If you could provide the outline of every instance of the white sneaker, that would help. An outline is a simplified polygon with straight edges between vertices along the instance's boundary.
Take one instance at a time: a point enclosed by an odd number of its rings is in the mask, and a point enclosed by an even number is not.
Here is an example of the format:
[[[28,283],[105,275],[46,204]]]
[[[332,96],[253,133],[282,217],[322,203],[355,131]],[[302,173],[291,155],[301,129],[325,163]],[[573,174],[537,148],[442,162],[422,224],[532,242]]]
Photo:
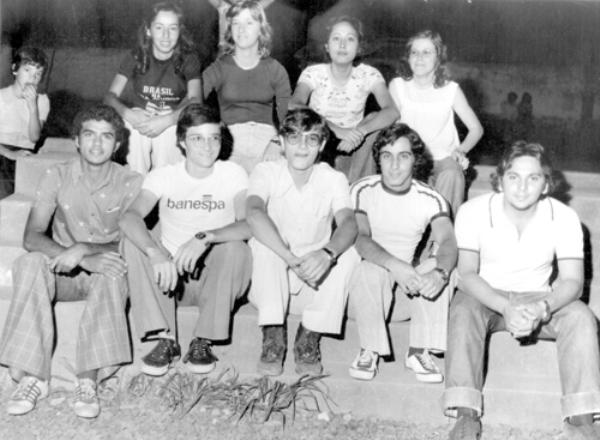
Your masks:
[[[75,390],[75,394],[73,402],[73,409],[76,415],[83,418],[94,418],[98,416],[100,412],[100,407],[96,389],[97,389],[97,385],[94,380],[87,378],[83,378],[78,380],[77,386]]]
[[[443,380],[443,376],[440,370],[431,357],[428,351],[423,351],[425,352],[416,353],[410,356],[407,355],[405,359],[405,366],[415,372],[417,381],[429,383],[441,383]]]
[[[48,393],[48,385],[47,381],[43,381],[31,376],[24,376],[20,381],[11,396],[7,406],[7,413],[10,415],[22,415],[26,414],[35,408],[38,399],[47,397]]]
[[[372,380],[376,374],[377,370],[378,354],[375,352],[361,348],[359,353],[354,360],[349,369],[350,376],[356,379],[363,380]]]

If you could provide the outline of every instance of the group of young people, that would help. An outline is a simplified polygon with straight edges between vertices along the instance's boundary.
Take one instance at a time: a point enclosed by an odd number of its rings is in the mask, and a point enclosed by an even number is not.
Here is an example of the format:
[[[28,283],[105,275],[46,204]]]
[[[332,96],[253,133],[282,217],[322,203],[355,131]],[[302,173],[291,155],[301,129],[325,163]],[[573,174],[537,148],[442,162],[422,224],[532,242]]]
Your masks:
[[[258,374],[281,375],[287,351],[287,313],[301,314],[293,349],[297,374],[321,374],[320,335],[340,333],[345,311],[357,321],[360,345],[348,371],[356,379],[373,380],[380,356],[391,354],[386,323],[394,296],[398,307],[405,307],[411,316],[409,348],[403,360],[420,381],[434,383],[445,380],[434,355],[446,353],[444,412],[458,417],[450,439],[480,438],[485,345],[490,332],[508,330],[515,337],[557,339],[565,430],[571,438],[599,438],[593,415],[600,413],[600,359],[595,316],[579,299],[583,283],[583,239],[578,217],[572,209],[552,198],[552,170],[542,145],[520,141],[508,146],[494,176],[493,192],[463,203],[465,155],[482,136],[482,127],[457,84],[446,78],[446,49],[438,34],[428,31],[417,34],[406,44],[409,74],[386,84],[378,70],[357,62],[363,37],[360,22],[350,17],[333,18],[325,46],[330,62],[307,67],[292,94],[284,67],[269,56],[270,30],[260,1],[235,1],[227,10],[222,55],[202,73],[187,40],[180,8],[167,2],[155,5],[139,32],[139,47],[123,61],[103,104],[79,112],[72,128],[80,157],[47,170],[39,186],[25,231],[26,254],[15,261],[13,297],[0,343],[0,360],[18,383],[6,406],[10,415],[26,414],[47,394],[54,334],[52,304],[57,300],[87,300],[77,337],[75,414],[92,419],[100,413],[96,384],[118,366],[132,361],[124,304],[129,300],[136,337],[157,342],[141,360],[143,373],[163,376],[181,356],[175,317],[177,305],[196,305],[200,312],[184,362],[193,373],[208,374],[217,364],[211,343],[229,338],[231,314],[237,300],[246,294],[257,309],[263,344],[257,363]],[[29,58],[13,65],[16,98],[35,102],[35,80],[23,81],[21,69],[45,67]],[[128,168],[112,162],[113,155],[126,141],[129,130]],[[160,226],[149,231],[144,220],[158,204]],[[364,115],[368,95],[374,94],[381,110]],[[461,142],[454,124],[454,113],[464,122],[468,132]],[[214,90],[221,111],[200,103]],[[131,80],[134,97],[130,104],[123,93]],[[422,254],[415,253],[429,231],[429,239]],[[550,283],[555,258],[558,276]]]

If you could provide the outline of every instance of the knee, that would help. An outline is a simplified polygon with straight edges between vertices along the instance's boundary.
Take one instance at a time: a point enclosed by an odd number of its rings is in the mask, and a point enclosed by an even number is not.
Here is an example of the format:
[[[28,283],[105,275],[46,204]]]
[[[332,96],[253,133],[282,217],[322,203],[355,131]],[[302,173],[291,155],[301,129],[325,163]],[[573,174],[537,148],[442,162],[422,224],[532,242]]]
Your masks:
[[[458,337],[476,332],[482,322],[483,310],[483,305],[466,294],[459,291],[455,296],[450,304],[449,317],[449,340]]]
[[[41,252],[29,252],[24,254],[17,258],[13,264],[13,271],[16,272],[25,267],[36,267],[40,268],[45,267],[49,261],[49,257]]]
[[[251,252],[249,246],[243,241],[232,241],[228,242],[225,242],[214,246],[211,253],[224,259],[230,264],[235,261],[244,261],[251,258]]]
[[[576,334],[578,340],[584,340],[588,337],[597,337],[597,319],[590,309],[582,301],[575,301],[564,308],[564,314],[562,318],[564,329],[572,331]]]

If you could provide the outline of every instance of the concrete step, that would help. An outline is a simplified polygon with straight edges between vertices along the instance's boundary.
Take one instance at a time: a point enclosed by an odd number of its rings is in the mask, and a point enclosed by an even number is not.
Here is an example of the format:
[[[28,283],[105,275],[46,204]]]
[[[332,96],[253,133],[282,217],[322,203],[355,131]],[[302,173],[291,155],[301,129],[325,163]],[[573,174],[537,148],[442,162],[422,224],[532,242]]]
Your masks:
[[[12,264],[17,258],[26,252],[21,246],[9,246],[5,245],[0,247],[0,299],[3,300],[10,301],[12,294],[12,287],[13,283],[12,276]]]
[[[350,320],[345,324],[345,338],[324,337],[321,344],[324,369],[330,376],[324,380],[331,398],[338,404],[332,409],[339,412],[350,411],[357,415],[440,424],[446,420],[440,409],[440,398],[444,388],[442,384],[424,384],[417,381],[413,373],[404,368],[403,358],[408,346],[408,323],[390,323],[390,332],[396,360],[380,361],[378,376],[371,382],[356,381],[348,376],[348,367],[359,348],[354,320]],[[555,347],[553,343],[544,340],[533,346],[520,347],[506,332],[492,335],[489,355],[490,365],[485,388],[485,424],[506,424],[522,427],[560,426],[560,396]],[[231,343],[215,345],[215,352],[219,360],[214,376],[232,367],[243,379],[256,377],[256,364],[261,350],[261,337],[255,309],[247,303],[235,313]],[[56,349],[52,366],[52,386],[72,387],[74,378],[73,370],[78,322],[84,307],[84,302],[57,303],[55,310],[58,328]],[[187,349],[198,313],[194,307],[181,307],[178,313],[180,340],[184,354]],[[122,384],[139,372],[141,357],[153,347],[154,342],[141,343],[134,338],[134,363],[121,370]],[[281,380],[290,382],[296,379],[291,348],[299,320],[297,316],[289,316],[289,352]],[[9,303],[7,299],[0,299],[0,325],[4,322]],[[439,366],[444,369],[443,359],[436,359]]]
[[[40,149],[40,154],[52,152],[77,153],[77,147],[75,141],[71,138],[66,138],[50,137],[45,139],[44,143]]]
[[[33,199],[29,196],[15,193],[0,200],[0,245],[21,246],[23,242],[25,228]]]

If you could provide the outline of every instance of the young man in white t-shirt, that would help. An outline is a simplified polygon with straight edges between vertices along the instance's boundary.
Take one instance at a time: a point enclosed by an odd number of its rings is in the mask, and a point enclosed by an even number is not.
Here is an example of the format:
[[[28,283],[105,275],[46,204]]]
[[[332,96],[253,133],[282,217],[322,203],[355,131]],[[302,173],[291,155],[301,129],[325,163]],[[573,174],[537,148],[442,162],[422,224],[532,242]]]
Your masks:
[[[152,351],[142,358],[142,372],[157,376],[165,374],[171,364],[180,357],[180,349],[176,336],[175,303],[198,305],[200,313],[191,344],[184,361],[192,372],[202,374],[208,373],[214,368],[217,359],[211,351],[211,341],[228,339],[230,315],[236,299],[242,295],[248,287],[251,270],[250,250],[245,242],[251,235],[244,218],[244,206],[247,187],[247,176],[243,168],[225,159],[231,154],[231,145],[222,142],[223,127],[217,115],[200,104],[190,104],[180,115],[177,126],[177,140],[186,157],[184,161],[153,170],[146,177],[139,196],[124,216],[120,224],[124,234],[123,253],[127,262],[133,319],[140,338],[158,338],[158,342]],[[160,237],[146,229],[144,219],[159,202]]]
[[[442,401],[446,414],[458,418],[450,434],[451,440],[478,439],[481,434],[480,417],[482,413],[485,349],[489,334],[498,331],[509,331],[515,339],[525,338],[530,342],[539,338],[556,340],[562,395],[561,402],[565,433],[569,439],[600,439],[600,426],[592,422],[600,410],[600,358],[596,319],[588,307],[579,300],[583,285],[583,238],[581,224],[575,211],[550,196],[553,188],[552,169],[541,145],[518,141],[505,151],[493,180],[495,192],[472,199],[461,206],[456,219],[456,236],[459,249],[458,273],[459,277],[458,290],[450,306],[449,344],[446,356],[446,389]],[[556,279],[550,284],[555,260],[558,271]]]
[[[262,374],[277,375],[282,374],[287,342],[285,325],[288,306],[295,310],[296,299],[303,305],[297,307],[303,316],[295,338],[294,351],[297,374],[321,374],[319,341],[322,333],[338,334],[341,329],[349,280],[352,268],[358,258],[355,252],[346,252],[354,241],[357,231],[356,221],[350,205],[348,181],[344,175],[318,160],[327,140],[328,132],[326,121],[313,110],[304,108],[290,111],[282,122],[279,132],[286,159],[259,163],[251,173],[247,203],[247,218],[254,237],[250,242],[254,264],[249,299],[258,309],[258,320],[263,332],[263,347],[257,370]],[[333,220],[338,227],[332,231]],[[291,294],[295,299],[290,301]]]
[[[432,165],[432,160],[418,134],[405,123],[396,123],[380,132],[373,146],[373,156],[381,174],[365,177],[352,185],[351,194],[359,230],[355,246],[362,260],[353,273],[349,296],[349,312],[356,318],[361,346],[360,352],[350,367],[350,376],[368,381],[376,375],[378,356],[391,354],[385,321],[395,292],[407,297],[409,301],[397,301],[402,305],[406,304],[410,312],[411,322],[409,349],[405,359],[406,366],[414,371],[418,380],[431,383],[442,382],[442,374],[430,355],[430,351],[443,352],[446,348],[448,306],[451,294],[448,284],[450,273],[456,264],[457,252],[449,204],[442,196],[426,184]],[[427,269],[414,268],[412,264],[416,248],[430,225],[431,236],[439,246],[434,259]]]

